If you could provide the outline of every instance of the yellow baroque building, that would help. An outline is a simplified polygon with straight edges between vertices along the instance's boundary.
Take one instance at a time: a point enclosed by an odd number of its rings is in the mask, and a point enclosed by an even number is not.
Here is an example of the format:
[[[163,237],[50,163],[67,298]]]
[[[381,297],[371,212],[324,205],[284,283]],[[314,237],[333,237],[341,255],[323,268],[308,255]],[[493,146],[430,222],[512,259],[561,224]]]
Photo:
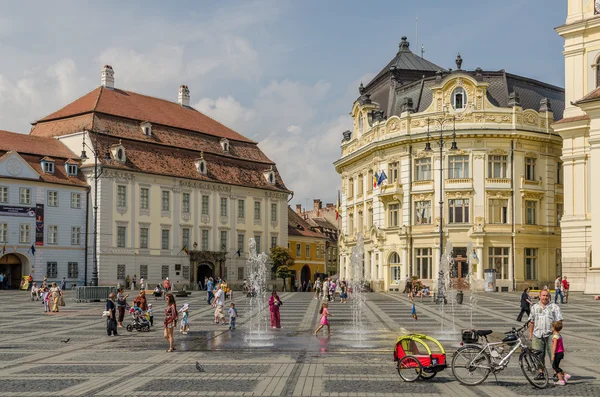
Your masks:
[[[342,179],[342,223],[339,237],[341,278],[350,278],[350,255],[359,234],[363,234],[365,249],[363,274],[375,291],[387,291],[402,286],[407,276],[416,276],[436,291],[442,252],[450,240],[453,247],[450,277],[460,289],[469,276],[468,259],[472,264],[472,285],[477,289],[484,289],[484,269],[496,269],[497,289],[507,291],[552,283],[561,267],[559,222],[563,212],[562,140],[549,126],[563,117],[564,89],[501,71],[463,70],[460,54],[456,60],[457,70],[444,69],[412,53],[404,36],[396,57],[368,84],[359,88],[360,96],[352,105],[353,130],[344,132],[341,146],[342,156],[334,164]]]
[[[327,274],[326,263],[326,248],[327,236],[311,227],[309,223],[305,220],[293,210],[288,207],[288,249],[294,261],[294,265],[290,269],[292,273],[291,281],[291,285],[301,287],[311,281],[313,284],[317,277],[323,278]]]

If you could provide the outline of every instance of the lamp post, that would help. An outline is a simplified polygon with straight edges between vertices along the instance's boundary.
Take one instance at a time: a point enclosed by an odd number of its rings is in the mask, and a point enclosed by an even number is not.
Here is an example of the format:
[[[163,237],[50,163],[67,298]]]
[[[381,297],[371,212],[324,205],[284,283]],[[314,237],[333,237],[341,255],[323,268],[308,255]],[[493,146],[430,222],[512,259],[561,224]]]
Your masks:
[[[93,211],[94,225],[93,256],[93,265],[91,282],[91,286],[98,286],[98,273],[97,250],[97,235],[98,231],[97,218],[98,202],[97,204],[98,181],[103,171],[98,172],[98,158],[97,139],[95,139],[94,144],[95,149],[86,144],[85,139],[85,135],[89,131],[84,131],[81,156],[80,155],[81,160],[87,160],[86,147],[91,151],[94,156],[94,204]],[[110,154],[107,152],[107,158],[110,158]]]
[[[432,152],[431,143],[428,141],[431,139],[430,126],[430,122],[433,121],[439,124],[439,140],[438,138],[440,160],[439,173],[440,198],[439,203],[440,218],[439,231],[439,248],[440,252],[438,278],[438,289],[437,302],[439,303],[445,301],[444,280],[444,271],[441,266],[444,251],[443,236],[444,203],[443,196],[443,184],[444,180],[443,175],[444,164],[443,159],[443,150],[446,140],[444,136],[444,124],[451,120],[453,121],[452,144],[450,150],[454,151],[458,149],[456,141],[455,120],[455,116],[447,117],[445,109],[441,117],[435,118],[427,118],[427,140],[424,151],[427,152]]]

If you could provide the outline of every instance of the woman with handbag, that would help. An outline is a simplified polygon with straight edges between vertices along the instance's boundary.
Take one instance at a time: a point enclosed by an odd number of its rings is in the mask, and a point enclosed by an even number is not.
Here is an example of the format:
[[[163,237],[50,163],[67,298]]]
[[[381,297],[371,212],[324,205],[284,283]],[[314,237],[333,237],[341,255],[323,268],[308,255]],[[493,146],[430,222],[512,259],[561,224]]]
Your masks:
[[[176,327],[178,315],[177,313],[176,304],[174,296],[170,293],[168,293],[165,298],[167,302],[167,308],[165,309],[164,332],[164,338],[169,341],[169,348],[166,352],[172,352],[175,350],[174,345],[174,339],[173,332]]]
[[[62,292],[55,282],[53,282],[51,287],[50,290],[50,294],[52,301],[52,312],[58,312],[59,310],[59,302]]]

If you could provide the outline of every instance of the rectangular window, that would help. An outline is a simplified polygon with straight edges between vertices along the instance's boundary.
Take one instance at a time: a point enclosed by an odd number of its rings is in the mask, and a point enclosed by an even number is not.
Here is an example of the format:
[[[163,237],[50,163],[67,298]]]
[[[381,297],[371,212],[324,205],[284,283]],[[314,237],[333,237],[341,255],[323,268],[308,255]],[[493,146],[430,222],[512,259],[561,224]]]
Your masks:
[[[254,220],[256,220],[260,221],[261,219],[261,203],[257,201],[255,201],[254,204]]]
[[[276,247],[277,245],[277,238],[276,236],[272,236],[271,239],[271,249]]]
[[[488,269],[496,269],[496,279],[508,279],[508,275],[509,253],[510,247],[490,247],[488,253]]]
[[[449,202],[449,223],[469,223],[469,216],[470,212],[469,209],[470,199],[450,199]]]
[[[310,258],[310,244],[306,243],[308,244],[305,244],[305,256],[306,258]]]
[[[78,171],[77,172],[78,168],[77,165],[73,164],[68,164],[67,167],[67,172],[69,176],[76,176]]]
[[[140,248],[144,249],[148,249],[149,239],[149,228],[145,227],[141,227],[140,230]]]
[[[453,179],[463,179],[470,178],[469,167],[469,156],[464,155],[462,156],[449,156],[448,161],[448,178]]]
[[[50,244],[54,244],[52,245],[58,244],[58,226],[54,225],[49,225],[47,228],[47,243]]]
[[[238,212],[237,217],[240,219],[244,219],[245,217],[245,200],[240,199],[239,201],[238,199]]]
[[[161,268],[161,277],[163,280],[169,277],[170,270],[170,266],[168,265],[162,265]]]
[[[399,213],[400,205],[398,204],[389,204],[389,221],[388,226],[391,227],[398,227],[399,225]]]
[[[140,208],[143,209],[149,209],[149,188],[140,188]]]
[[[488,199],[489,211],[489,224],[508,224],[508,199]]]
[[[43,168],[45,173],[54,173],[54,163],[49,161],[44,161],[43,164]]]
[[[245,251],[245,235],[240,233],[241,234],[238,234],[237,246],[240,257]]]
[[[392,284],[401,284],[402,280],[401,279],[401,266],[390,266],[391,276]]]
[[[72,227],[71,241],[71,245],[80,245],[81,237],[81,231],[80,227]]]
[[[364,178],[362,174],[361,173],[358,177],[358,187],[357,192],[358,195],[362,195],[364,191]]]
[[[164,250],[169,250],[170,248],[170,230],[166,229],[162,229],[161,232],[161,249]]]
[[[227,252],[228,248],[228,232],[224,230],[220,231],[220,251],[225,252]]]
[[[354,216],[352,213],[348,215],[348,233],[352,235],[353,233],[354,235]]]
[[[296,256],[297,258],[301,257],[301,245],[300,243],[296,243]]]
[[[374,174],[373,170],[369,170],[368,172],[367,185],[367,192],[371,192],[373,190],[374,184]]]
[[[416,248],[415,263],[416,268],[414,270],[411,274],[420,278],[421,279],[427,279],[431,278],[432,274],[432,248]]]
[[[148,265],[140,265],[140,279],[143,278],[146,280],[148,279]]]
[[[529,225],[536,225],[537,223],[537,201],[530,200],[526,200],[525,203],[525,208],[526,224]]]
[[[118,185],[117,188],[117,206],[120,207],[126,207],[126,191],[127,187],[123,185]]]
[[[271,203],[271,222],[277,222],[277,204],[275,203]]]
[[[125,247],[126,243],[126,227],[124,226],[118,226],[117,229],[117,247]]]
[[[81,208],[81,194],[79,193],[71,193],[71,208],[73,208],[77,209]]]
[[[537,267],[537,248],[525,248],[525,280],[537,280],[538,276]]]
[[[255,235],[254,238],[255,238],[256,246],[257,253],[258,253],[262,252],[261,245],[261,236],[259,235]]]
[[[348,183],[348,197],[350,198],[354,196],[354,180],[353,178],[349,178]]]
[[[525,179],[531,181],[535,181],[535,173],[536,159],[534,158],[526,157],[525,160]]]
[[[201,202],[201,214],[204,215],[209,215],[209,196],[207,195],[202,195]]]
[[[31,189],[27,188],[20,188],[20,194],[19,203],[28,205],[31,204]]]
[[[228,215],[228,203],[227,198],[222,197],[221,199],[220,197],[220,215],[223,217],[227,217]]]
[[[182,270],[182,275],[185,280],[189,280],[190,278],[190,266],[188,265],[183,265]]]
[[[557,161],[557,174],[556,183],[558,184],[562,184],[563,182],[563,163],[559,161],[558,163]]]
[[[183,193],[182,194],[182,212],[185,213],[190,213],[190,193],[185,192]]]
[[[58,191],[48,191],[47,194],[47,203],[49,207],[58,207]]]
[[[186,247],[187,249],[191,248],[190,245],[190,229],[188,228],[183,228],[182,231],[182,247]]]
[[[30,241],[30,225],[26,224],[22,224],[20,225],[19,242],[22,243],[29,243]]]
[[[237,270],[237,279],[239,280],[243,280],[245,279],[244,272],[245,267],[238,267]]]
[[[431,158],[427,157],[425,158],[415,159],[415,181],[424,181],[431,180]]]
[[[1,224],[0,225],[0,243],[4,243],[8,242],[8,224],[4,223],[3,223]]]
[[[415,201],[415,225],[426,224],[431,224],[431,201]]]
[[[362,233],[363,229],[363,211],[361,210],[362,211],[358,211],[357,216],[358,214],[357,221],[357,228],[359,233]]]
[[[68,278],[73,279],[77,279],[78,277],[78,263],[76,262],[68,262]]]
[[[202,230],[201,235],[201,247],[203,251],[208,251],[209,249],[209,230]]]
[[[393,162],[388,164],[388,174],[389,182],[392,183],[397,182],[399,179],[399,162]]]
[[[117,264],[117,278],[118,280],[122,280],[124,281],[126,277],[126,265],[124,264]]]
[[[370,229],[373,225],[373,209],[371,208],[369,208],[367,212],[367,227]]]
[[[57,262],[47,262],[47,269],[46,274],[48,278],[57,278]]]
[[[564,207],[563,203],[557,203],[556,206],[556,226],[560,226],[560,222],[562,218],[564,211]]]
[[[507,156],[503,155],[489,155],[488,158],[488,178],[506,178],[507,172]]]
[[[164,191],[163,189],[161,199],[162,197],[161,204],[161,210],[164,211],[170,211],[170,192],[168,191]]]
[[[0,203],[8,203],[8,187],[4,186],[0,186]]]

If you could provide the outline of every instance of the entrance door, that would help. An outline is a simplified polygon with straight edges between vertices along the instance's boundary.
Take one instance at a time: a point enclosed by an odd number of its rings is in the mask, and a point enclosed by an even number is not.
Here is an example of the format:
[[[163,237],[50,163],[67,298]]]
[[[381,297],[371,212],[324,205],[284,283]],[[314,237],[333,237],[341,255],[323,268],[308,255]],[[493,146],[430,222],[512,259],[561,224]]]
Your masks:
[[[0,257],[0,273],[4,273],[4,284],[3,288],[18,289],[23,275],[22,270],[23,266],[20,258],[15,254],[10,253]]]
[[[206,288],[205,280],[205,276],[207,278],[213,277],[214,273],[213,272],[213,265],[210,263],[201,263],[198,265],[197,272],[197,276],[198,276],[197,280],[202,283],[203,288]]]
[[[306,265],[302,267],[300,279],[301,277],[301,286],[303,286],[307,285],[310,280],[311,282],[311,274],[310,267],[307,265]]]
[[[468,267],[466,247],[457,247],[453,249],[453,260],[451,268],[451,272],[450,276],[452,280],[453,288],[463,290],[468,288],[468,274],[469,270]]]

